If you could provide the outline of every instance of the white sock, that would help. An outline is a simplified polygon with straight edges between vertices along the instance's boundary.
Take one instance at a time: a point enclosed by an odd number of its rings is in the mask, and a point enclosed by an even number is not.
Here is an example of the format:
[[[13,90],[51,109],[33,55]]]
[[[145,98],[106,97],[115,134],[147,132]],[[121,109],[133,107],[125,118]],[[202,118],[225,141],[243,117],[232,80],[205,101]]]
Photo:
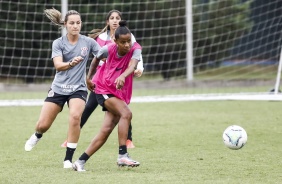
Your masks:
[[[67,142],[67,147],[74,149],[77,147],[77,143],[71,143]]]

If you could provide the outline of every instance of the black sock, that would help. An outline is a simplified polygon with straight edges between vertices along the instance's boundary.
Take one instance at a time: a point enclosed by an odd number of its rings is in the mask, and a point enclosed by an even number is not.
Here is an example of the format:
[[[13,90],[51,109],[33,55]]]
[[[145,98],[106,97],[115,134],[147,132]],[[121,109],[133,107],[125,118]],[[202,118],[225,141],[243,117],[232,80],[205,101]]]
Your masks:
[[[119,154],[121,154],[122,155],[127,153],[127,149],[126,145],[123,145],[119,147]]]
[[[36,131],[35,135],[39,140],[43,135],[44,134],[38,133]]]
[[[66,154],[64,161],[69,160],[71,163],[72,161],[73,155],[76,149],[77,148],[71,148],[67,147]]]
[[[80,156],[79,160],[85,160],[85,162],[90,158],[85,152]]]
[[[132,127],[131,123],[130,123],[128,131],[128,135],[127,139],[132,141]]]

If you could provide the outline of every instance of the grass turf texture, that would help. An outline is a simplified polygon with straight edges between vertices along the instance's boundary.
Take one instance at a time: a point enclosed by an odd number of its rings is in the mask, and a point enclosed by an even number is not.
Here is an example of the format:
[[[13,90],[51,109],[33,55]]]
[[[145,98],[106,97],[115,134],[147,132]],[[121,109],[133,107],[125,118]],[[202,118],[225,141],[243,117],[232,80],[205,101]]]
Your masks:
[[[141,162],[141,166],[137,168],[117,168],[116,163],[118,149],[117,138],[117,129],[115,129],[105,145],[95,154],[90,158],[85,167],[88,172],[80,173],[71,170],[63,169],[63,159],[66,151],[59,146],[66,138],[67,130],[68,110],[67,105],[59,115],[52,126],[35,148],[30,152],[24,152],[24,146],[25,142],[33,132],[41,107],[1,107],[1,127],[0,131],[1,139],[0,164],[0,183],[52,183],[56,184],[67,183],[120,183],[124,184],[135,183],[160,183],[164,184],[179,183],[191,183],[195,184],[216,183],[251,183],[262,184],[282,182],[281,163],[282,142],[281,137],[282,130],[281,121],[281,102],[251,101],[212,101],[200,102],[140,103],[134,103],[130,105],[133,112],[133,138],[136,148],[129,150],[130,155],[135,159]],[[93,137],[100,128],[104,114],[99,107],[92,115],[82,131],[77,150],[74,155],[75,161],[86,148]],[[248,143],[240,150],[231,150],[225,147],[222,141],[222,133],[228,126],[234,124],[242,126],[248,132]]]

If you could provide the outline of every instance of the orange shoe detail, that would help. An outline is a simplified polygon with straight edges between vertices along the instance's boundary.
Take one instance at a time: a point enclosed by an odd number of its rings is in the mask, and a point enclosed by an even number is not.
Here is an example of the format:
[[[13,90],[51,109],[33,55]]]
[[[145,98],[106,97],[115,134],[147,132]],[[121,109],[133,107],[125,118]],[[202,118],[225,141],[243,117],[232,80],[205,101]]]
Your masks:
[[[61,144],[61,147],[66,148],[67,146],[67,139],[65,142]]]
[[[128,148],[135,148],[135,147],[132,141],[128,139],[126,142],[127,149]]]

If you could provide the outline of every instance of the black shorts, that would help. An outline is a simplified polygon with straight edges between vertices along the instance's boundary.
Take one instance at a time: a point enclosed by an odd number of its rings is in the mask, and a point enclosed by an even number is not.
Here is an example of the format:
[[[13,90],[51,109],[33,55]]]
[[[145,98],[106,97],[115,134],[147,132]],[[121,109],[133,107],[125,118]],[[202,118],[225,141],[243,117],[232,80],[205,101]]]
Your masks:
[[[52,102],[59,105],[63,108],[63,107],[66,102],[69,103],[69,100],[73,98],[79,98],[85,101],[86,102],[87,95],[87,91],[77,91],[70,95],[63,95],[56,93],[51,89],[48,92],[48,96],[46,97],[45,102]]]
[[[102,106],[102,111],[108,111],[104,105],[104,103],[108,98],[115,97],[114,95],[110,94],[96,94],[96,97],[99,104],[100,105]]]

